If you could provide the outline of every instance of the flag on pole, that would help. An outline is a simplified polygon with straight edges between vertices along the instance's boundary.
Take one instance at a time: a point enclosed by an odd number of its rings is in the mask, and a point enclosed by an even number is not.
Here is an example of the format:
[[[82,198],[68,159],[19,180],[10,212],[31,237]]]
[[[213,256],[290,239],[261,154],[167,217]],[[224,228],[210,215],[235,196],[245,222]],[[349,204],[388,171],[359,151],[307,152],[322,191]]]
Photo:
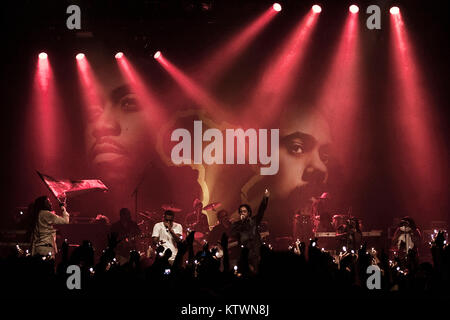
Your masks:
[[[41,173],[37,171],[38,174],[43,181],[56,198],[59,199],[64,198],[68,195],[76,195],[90,191],[98,190],[103,191],[107,191],[108,189],[101,180],[96,179],[82,180],[56,179],[47,175]]]

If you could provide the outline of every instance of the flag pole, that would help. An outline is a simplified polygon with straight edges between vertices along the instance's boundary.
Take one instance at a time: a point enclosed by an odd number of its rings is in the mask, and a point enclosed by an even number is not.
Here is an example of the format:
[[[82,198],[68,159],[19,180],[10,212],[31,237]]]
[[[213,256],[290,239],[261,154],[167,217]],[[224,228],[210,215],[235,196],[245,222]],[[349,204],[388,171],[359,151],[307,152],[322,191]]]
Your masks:
[[[62,204],[61,203],[60,201],[53,191],[48,185],[45,181],[45,180],[42,174],[37,170],[36,171],[37,173],[45,185],[53,195],[58,201],[58,203]]]

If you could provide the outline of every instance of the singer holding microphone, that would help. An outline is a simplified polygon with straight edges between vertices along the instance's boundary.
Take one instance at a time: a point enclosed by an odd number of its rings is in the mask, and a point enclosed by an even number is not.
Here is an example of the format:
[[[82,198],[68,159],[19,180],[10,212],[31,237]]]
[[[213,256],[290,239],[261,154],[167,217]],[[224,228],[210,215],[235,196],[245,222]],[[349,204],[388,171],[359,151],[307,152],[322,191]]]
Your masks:
[[[169,262],[172,264],[175,259],[177,252],[177,245],[181,240],[183,231],[181,224],[174,222],[174,212],[170,210],[166,210],[164,213],[163,221],[155,224],[153,229],[152,236],[153,241],[155,245],[161,244],[164,248],[164,252],[168,249],[170,249],[172,253],[171,257],[169,258]]]
[[[31,220],[30,224],[31,232],[31,251],[32,255],[51,256],[53,259],[58,251],[56,244],[56,230],[52,225],[61,224],[69,224],[69,214],[66,210],[65,203],[65,199],[58,199],[62,212],[62,216],[57,215],[53,210],[50,200],[47,196],[41,196],[35,200],[35,202],[30,206],[29,211]]]
[[[266,189],[262,200],[256,215],[252,216],[252,208],[247,204],[241,204],[239,207],[239,213],[240,219],[232,224],[231,230],[231,237],[237,239],[239,245],[249,249],[249,263],[253,271],[257,271],[259,260],[261,244],[261,238],[259,232],[258,227],[262,220],[267,207],[270,194],[270,192]]]

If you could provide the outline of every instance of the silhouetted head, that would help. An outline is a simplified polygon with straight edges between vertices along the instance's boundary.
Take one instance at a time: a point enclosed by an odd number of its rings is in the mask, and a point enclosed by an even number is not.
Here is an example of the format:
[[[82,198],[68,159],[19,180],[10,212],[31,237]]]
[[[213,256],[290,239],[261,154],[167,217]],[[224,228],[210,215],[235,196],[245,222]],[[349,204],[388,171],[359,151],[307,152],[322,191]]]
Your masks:
[[[124,222],[126,221],[128,221],[126,222],[131,221],[131,213],[129,209],[127,208],[122,208],[120,211],[120,220]]]
[[[220,210],[217,214],[217,218],[220,224],[228,224],[229,220],[229,215],[227,211],[225,210]]]
[[[52,205],[49,198],[46,196],[41,196],[36,199],[34,203],[34,210],[38,212],[41,210],[47,210],[52,211]]]
[[[410,217],[408,216],[406,216],[402,218],[400,222],[400,226],[408,226],[413,230],[417,229],[416,228],[416,225],[414,220]]]

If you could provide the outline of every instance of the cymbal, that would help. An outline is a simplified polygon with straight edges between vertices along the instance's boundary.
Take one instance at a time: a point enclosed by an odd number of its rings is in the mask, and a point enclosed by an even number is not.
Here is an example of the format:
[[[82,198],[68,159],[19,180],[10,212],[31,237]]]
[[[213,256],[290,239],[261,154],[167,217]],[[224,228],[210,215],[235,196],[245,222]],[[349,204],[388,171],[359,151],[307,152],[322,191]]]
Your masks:
[[[214,209],[221,206],[221,203],[219,202],[214,202],[216,203],[211,203],[207,205],[202,209],[204,210],[209,210]]]
[[[172,205],[164,204],[160,207],[164,210],[170,210],[174,212],[179,212],[183,211],[181,209],[174,206]]]
[[[142,211],[138,211],[138,214],[146,218],[150,219],[154,218],[151,216],[154,216],[156,212]]]

